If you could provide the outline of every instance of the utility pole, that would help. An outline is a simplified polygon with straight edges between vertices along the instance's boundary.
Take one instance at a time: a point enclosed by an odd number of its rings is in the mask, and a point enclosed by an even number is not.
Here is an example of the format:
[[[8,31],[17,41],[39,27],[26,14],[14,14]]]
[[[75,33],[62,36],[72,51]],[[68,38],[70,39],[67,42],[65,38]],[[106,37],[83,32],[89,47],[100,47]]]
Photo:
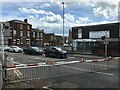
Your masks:
[[[7,56],[4,52],[4,30],[9,29],[9,26],[6,26],[6,24],[2,22],[0,23],[1,27],[0,30],[1,28],[0,32],[1,30],[1,39],[2,53],[2,59],[3,73],[3,80],[7,79],[6,78],[6,74],[7,60]]]
[[[2,53],[2,65],[4,65],[4,57],[5,59],[4,54],[4,25],[5,24],[1,23],[1,41]]]
[[[62,2],[63,8],[63,50],[64,48],[64,2]]]

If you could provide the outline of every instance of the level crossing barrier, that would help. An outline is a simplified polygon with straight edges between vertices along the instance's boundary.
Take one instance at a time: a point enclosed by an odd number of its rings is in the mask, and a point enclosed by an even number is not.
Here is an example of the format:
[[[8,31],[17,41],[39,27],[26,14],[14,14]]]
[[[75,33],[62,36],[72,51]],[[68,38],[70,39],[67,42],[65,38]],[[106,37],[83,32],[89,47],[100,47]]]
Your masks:
[[[30,64],[26,64],[25,67],[7,68],[7,74],[6,81],[7,79],[6,83],[18,82],[22,81],[38,79],[52,77],[54,77],[68,75],[76,74],[80,74],[88,72],[99,73],[99,74],[103,74],[114,75],[109,73],[109,70],[118,68],[118,59],[112,58],[105,58],[105,59],[89,60],[85,60],[81,59],[83,60],[73,61],[65,61],[57,62],[53,61],[52,63],[52,61],[44,63]]]

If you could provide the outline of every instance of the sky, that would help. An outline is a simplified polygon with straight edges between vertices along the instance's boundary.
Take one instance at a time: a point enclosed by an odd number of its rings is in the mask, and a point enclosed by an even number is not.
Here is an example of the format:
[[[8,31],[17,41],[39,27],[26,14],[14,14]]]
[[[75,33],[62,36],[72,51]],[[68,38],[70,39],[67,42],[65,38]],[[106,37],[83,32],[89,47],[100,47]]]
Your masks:
[[[57,35],[62,35],[63,33],[63,4],[60,2],[63,2],[63,1],[59,0],[19,0],[10,0],[12,1],[6,0],[2,0],[2,1],[0,4],[0,13],[1,13],[0,17],[0,21],[7,21],[15,19],[21,20],[28,19],[28,23],[32,24],[32,27],[35,28],[39,28],[40,30],[44,29],[44,32],[47,33],[54,33]],[[108,23],[118,22],[118,15],[119,9],[118,11],[119,4],[119,0],[104,0],[104,3],[103,0],[93,0],[91,3],[90,0],[69,0],[64,0],[64,36],[68,36],[69,31],[72,27],[77,26],[92,25]]]

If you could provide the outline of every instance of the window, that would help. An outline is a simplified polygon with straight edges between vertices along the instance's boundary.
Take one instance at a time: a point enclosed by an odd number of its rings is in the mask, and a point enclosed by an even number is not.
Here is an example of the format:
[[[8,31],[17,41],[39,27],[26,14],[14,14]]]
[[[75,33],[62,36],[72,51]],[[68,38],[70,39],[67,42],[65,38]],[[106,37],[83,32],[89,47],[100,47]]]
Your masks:
[[[26,39],[26,44],[29,44],[30,46],[30,39]]]
[[[37,33],[37,37],[39,37],[39,33]]]
[[[78,28],[78,38],[82,38],[82,28]]]
[[[20,39],[17,39],[17,44],[20,44]]]
[[[41,44],[43,44],[43,39],[41,39]]]
[[[43,37],[43,33],[39,33],[41,34],[41,39]]]
[[[30,32],[29,30],[27,36],[30,37]]]
[[[35,37],[35,32],[33,32],[33,37]]]
[[[21,44],[23,44],[23,38],[21,38]]]
[[[108,39],[110,36],[110,31],[109,30],[107,31],[90,31],[89,34],[89,38],[101,38],[102,36],[106,36]]]
[[[20,31],[20,36],[23,36],[23,31]]]
[[[16,42],[16,39],[14,39],[14,42]]]
[[[16,44],[16,39],[14,37],[13,41],[15,42],[12,43]]]
[[[16,30],[13,30],[13,34],[16,35]]]
[[[30,30],[30,26],[29,25],[27,26],[28,30]]]
[[[36,44],[39,45],[39,39],[36,39]]]
[[[21,23],[20,28],[21,29],[23,29],[23,25]]]

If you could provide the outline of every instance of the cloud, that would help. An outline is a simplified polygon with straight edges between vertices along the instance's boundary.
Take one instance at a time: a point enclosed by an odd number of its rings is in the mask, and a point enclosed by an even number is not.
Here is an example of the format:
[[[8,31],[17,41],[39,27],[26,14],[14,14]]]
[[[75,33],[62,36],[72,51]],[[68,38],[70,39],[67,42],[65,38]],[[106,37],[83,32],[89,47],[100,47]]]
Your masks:
[[[65,14],[64,16],[67,22],[74,22],[75,18],[74,15],[69,14]]]
[[[49,23],[56,23],[61,22],[62,19],[60,15],[58,13],[57,15],[49,16],[44,17],[42,20],[43,21]]]
[[[18,8],[20,12],[21,11],[23,13],[32,14],[36,14],[49,15],[54,15],[54,13],[50,12],[51,11],[39,10],[35,9],[31,8],[32,9],[22,8]]]
[[[118,3],[115,3],[118,1],[114,2],[95,2],[91,4],[93,4],[92,8],[93,6],[93,12],[95,16],[102,17],[106,19],[114,19],[112,20],[117,19],[118,15]]]
[[[77,24],[78,24],[85,23],[83,24],[91,22],[93,20],[91,20],[87,17],[80,17],[74,22]]]
[[[20,7],[14,7],[19,9],[14,9],[12,8],[10,9],[18,13],[19,15],[14,14],[16,13],[9,13],[9,12],[8,8],[6,6],[6,9],[9,15],[5,15],[4,14],[3,19],[9,20],[14,19],[23,20],[26,18],[27,18],[29,23],[32,24],[33,28],[39,27],[40,29],[44,29],[45,33],[50,33],[61,34],[62,36],[63,30],[63,22],[62,7],[62,3],[60,2],[55,2],[52,0],[50,0],[54,2],[35,3],[32,6],[32,2],[30,6],[25,4],[21,5],[21,3],[17,3],[20,4]],[[64,22],[65,20],[64,27],[65,33],[67,36],[70,28],[71,30],[71,27],[85,25],[92,25],[104,23],[108,23],[114,21],[116,17],[118,12],[117,11],[117,3],[115,2],[110,2],[112,3],[106,2],[90,2],[85,4],[85,2],[76,3],[76,1],[74,2],[67,2],[65,3],[65,7]],[[12,6],[16,5],[15,3],[13,4],[15,5],[11,4]],[[96,16],[100,18],[97,18],[96,20]],[[102,18],[100,17],[104,17],[104,19]],[[112,17],[112,21],[111,19]],[[55,8],[56,7],[58,8]],[[59,11],[56,11],[57,10]]]
[[[46,2],[47,3],[41,3],[43,4],[38,3],[41,5],[36,6],[36,9],[43,8],[48,8],[52,6],[51,4]]]

